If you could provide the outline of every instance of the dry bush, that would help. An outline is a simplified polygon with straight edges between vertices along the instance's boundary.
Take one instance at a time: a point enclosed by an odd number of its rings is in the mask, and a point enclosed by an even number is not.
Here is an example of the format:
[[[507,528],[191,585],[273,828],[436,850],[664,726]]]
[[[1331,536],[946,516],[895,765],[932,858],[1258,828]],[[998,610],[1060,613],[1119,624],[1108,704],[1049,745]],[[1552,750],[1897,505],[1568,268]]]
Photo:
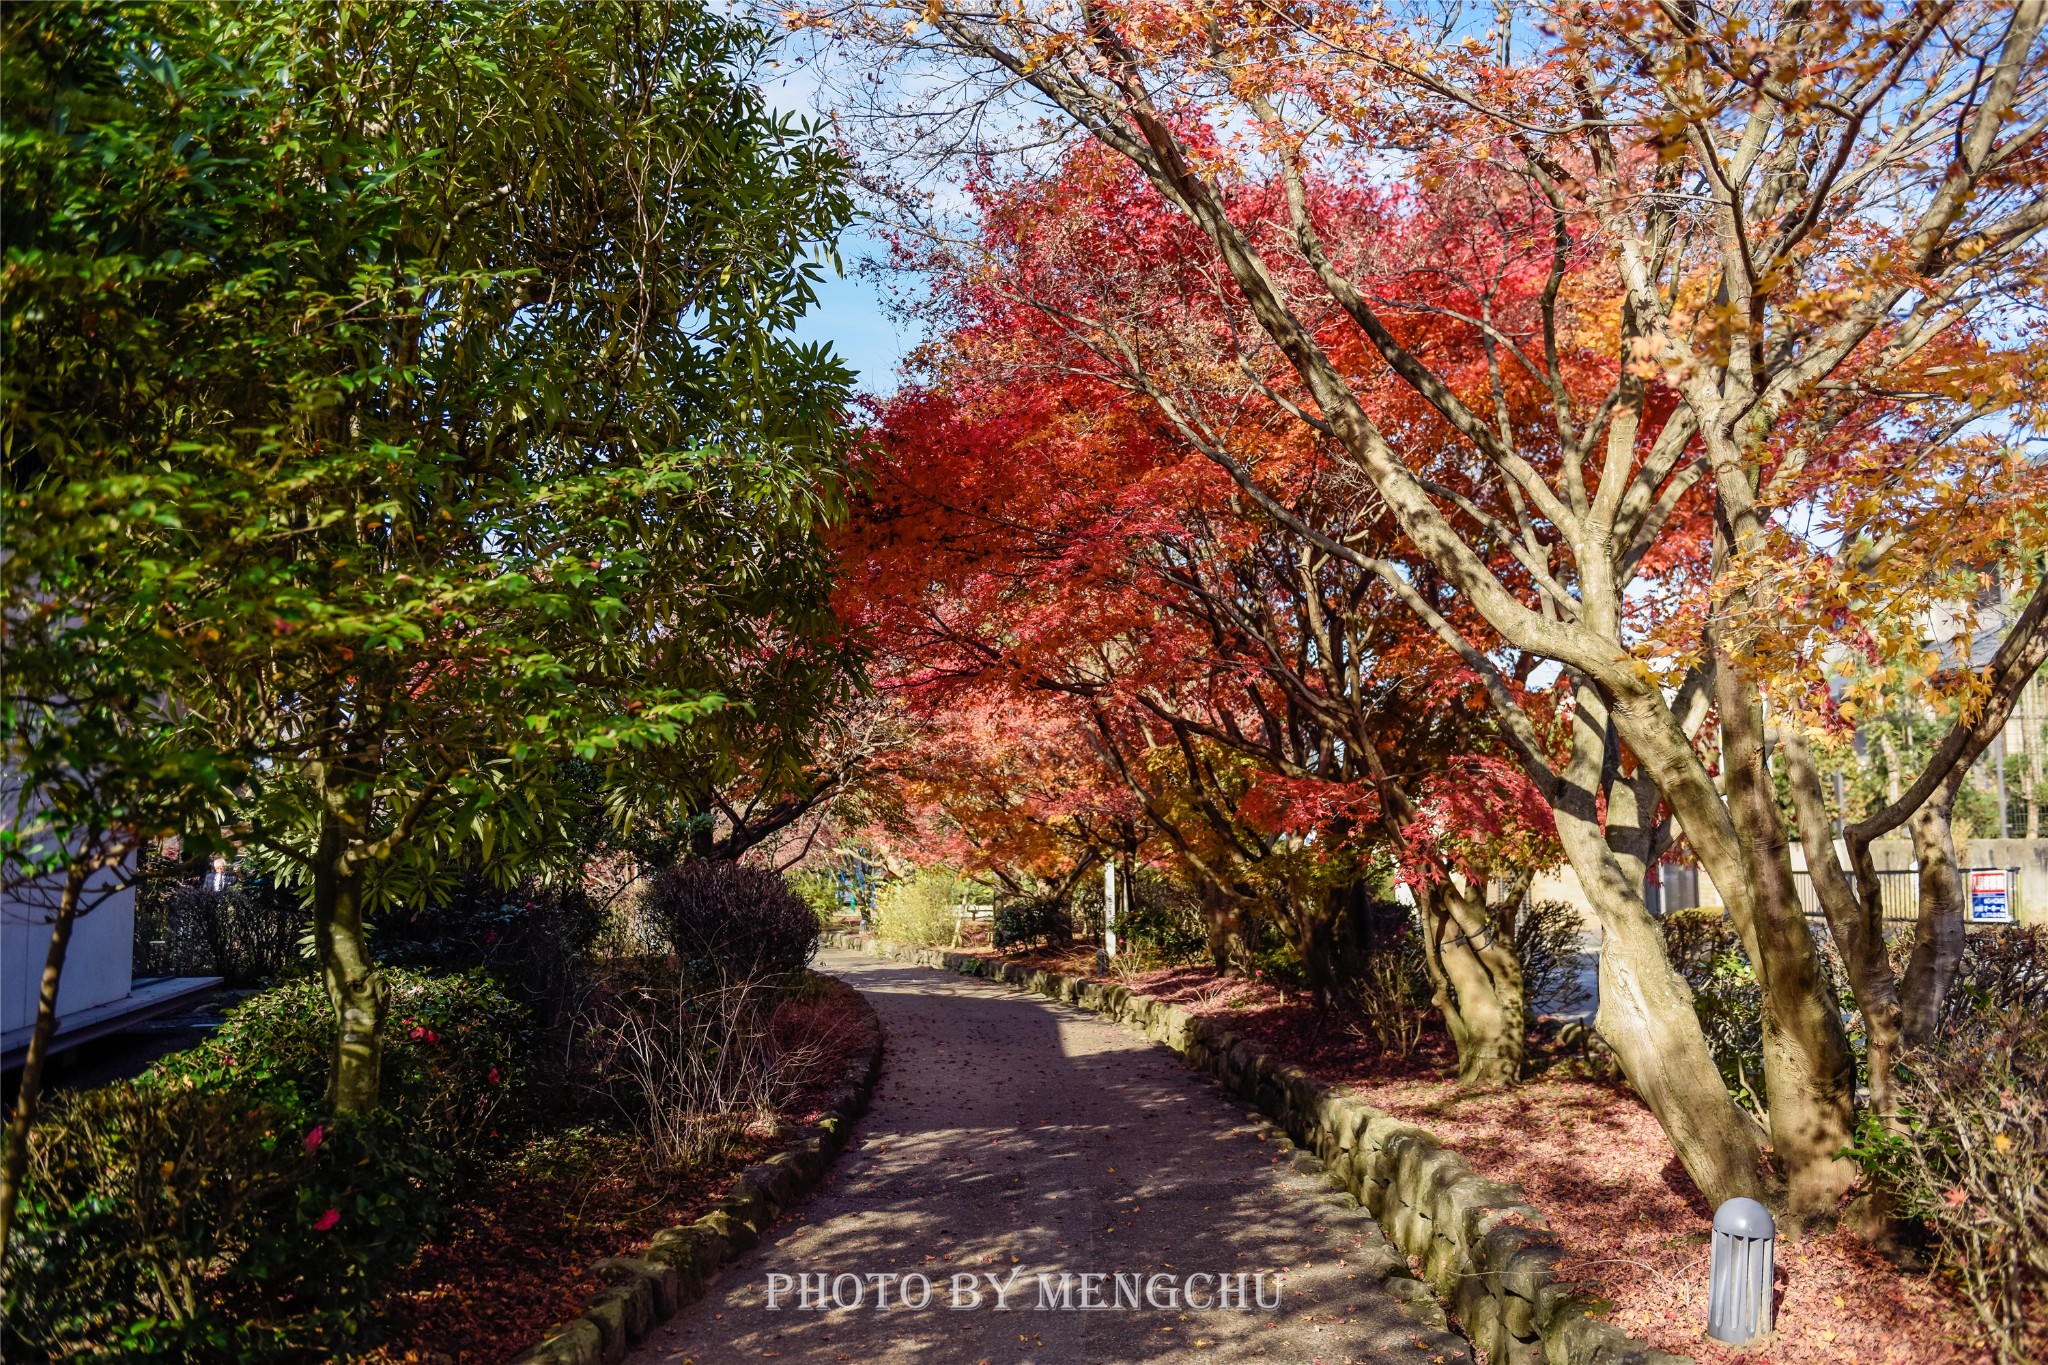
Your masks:
[[[310,920],[296,892],[253,880],[219,892],[197,884],[149,887],[137,896],[134,972],[137,976],[211,974],[223,976],[232,986],[267,982],[305,969],[299,941]]]
[[[671,974],[657,981],[625,964],[615,964],[607,978],[596,984],[581,1015],[578,1054],[589,1085],[610,1100],[642,1136],[649,1156],[657,1165],[680,1169],[719,1159],[775,1126],[784,1103],[817,1066],[816,1042],[778,1044],[773,1027],[775,1008],[784,988],[776,979],[739,972]]]
[[[1369,950],[1363,953],[1350,982],[1358,1017],[1351,1031],[1372,1040],[1382,1050],[1405,1060],[1419,1047],[1433,1019],[1433,987],[1429,979],[1420,936],[1411,910],[1389,904],[1373,908],[1378,921]]]
[[[960,897],[961,878],[946,869],[926,869],[887,888],[879,898],[876,914],[876,931],[885,939],[921,946],[956,946],[959,922],[955,907]]]
[[[1925,1221],[1946,1266],[1969,1299],[1999,1360],[2012,1365],[2048,1360],[2048,1016],[2048,930],[2033,927],[1972,936],[1961,973],[1946,1002],[1937,1041],[1906,1056],[1898,1073],[1899,1112],[1886,1123],[1879,1115],[1865,1118],[1857,1153],[1867,1172],[1894,1195],[1902,1212]]]
[[[1545,1002],[1549,1013],[1566,1014],[1581,1010],[1590,1000],[1580,976],[1584,930],[1578,911],[1565,902],[1532,900],[1517,913],[1513,939],[1522,974],[1525,999],[1532,1010],[1538,1000]]]

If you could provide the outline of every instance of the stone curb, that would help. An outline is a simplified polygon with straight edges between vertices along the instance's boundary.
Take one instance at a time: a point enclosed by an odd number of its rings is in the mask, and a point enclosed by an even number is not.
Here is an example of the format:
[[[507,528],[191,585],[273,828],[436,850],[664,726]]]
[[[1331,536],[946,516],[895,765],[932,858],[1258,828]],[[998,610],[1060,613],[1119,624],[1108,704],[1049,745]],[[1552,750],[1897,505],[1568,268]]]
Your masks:
[[[822,1120],[791,1133],[780,1151],[739,1173],[726,1195],[694,1223],[658,1231],[640,1254],[601,1258],[591,1269],[612,1283],[592,1299],[582,1316],[550,1329],[540,1342],[515,1359],[514,1365],[615,1365],[637,1343],[686,1304],[704,1297],[718,1269],[755,1245],[781,1213],[793,1207],[814,1189],[850,1137],[855,1122],[866,1110],[881,1069],[883,1042],[882,1027],[871,1006],[856,992],[855,997],[871,1028],[872,1043],[850,1061]]]
[[[993,980],[1108,1016],[1177,1052],[1273,1120],[1273,1139],[1295,1169],[1322,1177],[1369,1212],[1392,1244],[1422,1267],[1422,1279],[1457,1316],[1471,1342],[1495,1365],[1696,1365],[1692,1358],[1656,1350],[1600,1317],[1610,1306],[1557,1277],[1552,1269],[1565,1251],[1519,1187],[1483,1179],[1466,1161],[1427,1131],[1374,1108],[1343,1089],[1320,1085],[1313,1077],[1209,1019],[1121,986],[1027,967],[970,953],[904,945],[855,934],[827,933],[824,943]],[[1396,1255],[1375,1269],[1394,1296],[1417,1307],[1411,1269]]]

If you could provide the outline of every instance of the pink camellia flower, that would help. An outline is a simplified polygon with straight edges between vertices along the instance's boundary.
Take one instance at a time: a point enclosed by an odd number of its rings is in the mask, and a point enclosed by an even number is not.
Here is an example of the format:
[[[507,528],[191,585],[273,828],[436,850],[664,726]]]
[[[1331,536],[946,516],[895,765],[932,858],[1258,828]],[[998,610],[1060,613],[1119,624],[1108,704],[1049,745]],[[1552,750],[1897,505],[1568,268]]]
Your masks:
[[[489,1069],[487,1076],[488,1083],[494,1086],[499,1084],[501,1079],[499,1070],[495,1067]]]
[[[320,1146],[324,1138],[324,1125],[315,1125],[307,1135],[304,1141],[305,1151],[310,1153]]]
[[[315,1230],[324,1232],[333,1228],[339,1223],[341,1216],[337,1208],[329,1208],[313,1224]]]

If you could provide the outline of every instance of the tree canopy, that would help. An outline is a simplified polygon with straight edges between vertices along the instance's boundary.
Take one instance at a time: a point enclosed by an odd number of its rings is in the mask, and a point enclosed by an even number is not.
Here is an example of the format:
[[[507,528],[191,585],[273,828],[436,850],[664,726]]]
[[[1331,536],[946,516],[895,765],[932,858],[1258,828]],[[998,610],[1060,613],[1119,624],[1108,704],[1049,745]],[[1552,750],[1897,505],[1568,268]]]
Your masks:
[[[2041,307],[2041,6],[1748,5],[1701,14],[1633,3],[1567,7],[1528,33],[1502,22],[1487,36],[1428,7],[1223,4],[1023,8],[815,4],[802,22],[855,44],[901,79],[863,82],[869,130],[900,177],[951,164],[968,176],[1046,177],[1044,199],[1018,194],[1015,213],[1044,222],[1085,182],[1127,233],[1035,271],[1000,231],[973,262],[982,280],[1037,307],[1084,371],[1139,396],[1258,510],[1399,601],[1483,685],[1499,735],[1543,796],[1604,929],[1601,1030],[1710,1197],[1758,1192],[1764,1140],[1723,1091],[1643,898],[1646,872],[1679,835],[1721,893],[1765,990],[1769,1146],[1794,1208],[1828,1208],[1845,1187],[1854,1086],[1847,1042],[1793,885],[1789,836],[1831,843],[1808,735],[1842,734],[1865,692],[1895,683],[1928,612],[1978,601],[1988,580],[2042,603],[2042,469],[2008,436],[2036,428]],[[1992,668],[1915,667],[1954,720],[1952,739],[1902,800],[1851,830],[1851,845],[1913,817],[1923,867],[1954,867],[1944,805],[2040,660],[2039,612],[2026,612]],[[1897,1045],[1900,1013],[1877,931],[1876,876],[1847,880],[1816,878],[1880,1059]],[[1355,509],[1388,522],[1377,541],[1298,515],[1287,468],[1270,469],[1270,428],[1327,462]],[[1906,995],[1908,1023],[1942,990],[1962,943],[1951,876],[1933,873]],[[1521,684],[1539,670],[1558,685],[1535,707]],[[927,241],[959,242],[954,224],[912,223]],[[1797,796],[1790,818],[1775,799],[1774,762]],[[1567,718],[1568,743],[1552,746],[1548,714]],[[931,82],[950,99],[897,98]]]
[[[362,933],[365,911],[421,888],[456,841],[472,840],[507,870],[553,838],[552,759],[569,754],[611,765],[628,792],[633,765],[698,742],[697,726],[767,723],[844,675],[818,527],[838,510],[850,373],[823,347],[789,338],[850,209],[840,161],[817,129],[769,111],[750,79],[766,36],[689,3],[596,8],[484,2],[446,7],[42,7],[8,20],[8,623],[117,652],[148,684],[135,690],[196,751],[240,756],[239,827],[307,888],[340,1034],[335,1100],[342,1109],[375,1106],[382,997]],[[45,705],[9,741],[43,744],[68,714]]]

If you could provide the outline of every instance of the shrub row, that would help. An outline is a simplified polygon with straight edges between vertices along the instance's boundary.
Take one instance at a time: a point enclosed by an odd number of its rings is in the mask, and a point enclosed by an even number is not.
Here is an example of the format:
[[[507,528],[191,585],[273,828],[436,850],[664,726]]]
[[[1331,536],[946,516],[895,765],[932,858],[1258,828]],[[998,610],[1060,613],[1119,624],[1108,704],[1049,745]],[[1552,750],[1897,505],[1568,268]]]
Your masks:
[[[290,982],[246,1001],[199,1047],[164,1059],[135,1081],[54,1097],[35,1133],[5,1300],[6,1358],[229,1360],[323,1356],[366,1336],[381,1280],[407,1263],[421,1241],[442,1229],[450,1201],[471,1187],[525,1088],[524,1012],[480,974],[437,977],[391,970],[391,1023],[384,1052],[389,1108],[363,1118],[337,1119],[326,1112],[324,1091],[333,1039],[333,1015],[317,981]]]
[[[381,1111],[365,1117],[334,1117],[326,1103],[336,1024],[322,983],[308,976],[286,981],[242,1002],[200,1046],[165,1058],[140,1078],[51,1099],[38,1126],[5,1292],[4,1358],[247,1360],[327,1358],[374,1342],[383,1283],[446,1227],[451,1205],[481,1188],[489,1159],[512,1149],[532,1114],[541,1031],[560,1044],[578,1021],[576,1003],[607,983],[588,960],[601,915],[578,888],[524,885],[506,891],[469,877],[426,909],[392,916],[377,927],[388,998]],[[688,988],[762,993],[809,961],[820,933],[818,915],[772,871],[689,861],[654,878],[645,910],[677,954],[655,974]],[[265,898],[186,887],[161,898],[159,936],[176,966],[233,963],[244,980],[286,971],[286,927],[297,922]],[[541,1098],[569,1104],[592,1097],[552,1072]],[[711,1053],[733,1052],[731,1038],[710,1039]]]

